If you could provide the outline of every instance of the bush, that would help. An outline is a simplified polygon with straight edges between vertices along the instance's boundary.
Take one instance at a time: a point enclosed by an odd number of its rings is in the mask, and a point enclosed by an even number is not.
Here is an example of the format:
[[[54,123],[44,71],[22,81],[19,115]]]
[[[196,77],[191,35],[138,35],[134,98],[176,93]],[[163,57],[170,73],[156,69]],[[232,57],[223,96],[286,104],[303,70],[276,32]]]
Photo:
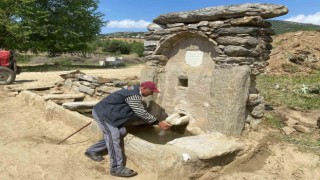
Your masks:
[[[103,51],[112,53],[129,54],[130,52],[130,45],[127,43],[122,41],[116,40],[109,40],[104,44]]]
[[[144,56],[143,55],[144,49],[144,44],[142,43],[136,42],[134,42],[130,44],[131,46],[131,52],[136,54],[140,57]]]
[[[111,54],[116,56],[116,55],[120,56],[122,54],[129,54],[134,53],[141,57],[143,56],[144,49],[144,45],[143,43],[134,41],[131,43],[119,40],[103,40],[99,39],[92,43],[89,47],[96,48],[95,50],[102,49],[103,52]]]

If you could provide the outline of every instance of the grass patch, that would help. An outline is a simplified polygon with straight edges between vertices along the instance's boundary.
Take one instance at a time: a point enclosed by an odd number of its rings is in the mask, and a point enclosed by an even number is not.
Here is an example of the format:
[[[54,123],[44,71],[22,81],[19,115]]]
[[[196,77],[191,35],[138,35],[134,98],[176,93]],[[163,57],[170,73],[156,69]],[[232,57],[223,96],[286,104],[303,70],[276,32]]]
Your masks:
[[[134,55],[128,55],[123,58],[123,62],[115,65],[109,65],[103,66],[99,65],[101,61],[105,61],[106,55],[97,54],[88,56],[89,57],[85,57],[75,54],[64,54],[57,56],[53,57],[49,57],[45,54],[31,55],[20,53],[18,59],[17,57],[18,65],[22,67],[22,72],[37,72],[56,71],[60,71],[73,70],[81,68],[88,69],[100,69],[111,68],[126,67],[130,67],[136,65],[141,64],[140,58],[139,58]]]
[[[295,73],[300,72],[300,70],[298,66],[294,64],[286,63],[284,64],[281,65],[281,66],[284,71],[290,73]]]
[[[108,68],[129,67],[138,64],[133,62],[129,61],[128,62],[120,63],[116,65],[104,66],[99,65],[99,61],[103,60],[106,58],[98,56],[93,58],[91,57],[86,58],[81,56],[75,55],[64,55],[53,57],[49,57],[45,55],[33,55],[19,54],[19,58],[17,58],[18,64],[22,69],[22,72],[37,72],[60,71],[66,71],[80,69],[104,69]]]
[[[92,65],[70,65],[62,64],[56,63],[58,64],[46,65],[48,64],[43,65],[29,66],[22,66],[22,73],[25,72],[41,72],[58,71],[66,71],[80,69],[99,69],[114,68],[112,67],[108,67]]]
[[[299,148],[300,151],[304,151],[313,153],[319,155],[320,155],[320,139],[316,140],[317,139],[313,137],[316,133],[320,133],[318,132],[314,132],[313,134],[297,133],[289,135],[277,134],[273,134],[272,136],[280,141],[288,142],[289,143],[294,145]]]
[[[37,56],[35,55],[31,55],[21,54],[17,54],[17,57],[16,57],[18,65],[21,64],[28,64],[33,60],[31,59]]]
[[[310,133],[305,133],[295,132],[289,135],[287,135],[280,133],[280,129],[284,127],[285,125],[283,120],[284,116],[283,118],[280,114],[273,113],[269,113],[265,115],[263,123],[264,125],[269,127],[273,129],[278,129],[278,131],[274,131],[274,132],[270,134],[274,140],[281,142],[286,142],[298,147],[299,151],[302,151],[314,153],[318,155],[320,155],[320,131],[319,129],[315,129]]]
[[[265,120],[264,122],[269,126],[274,127],[272,128],[277,128],[279,129],[285,126],[280,116],[279,116],[275,114],[266,114],[265,118],[264,116]]]
[[[320,71],[314,71],[313,74],[305,75],[295,75],[287,76],[289,75],[277,76],[268,76],[264,75],[258,76],[256,81],[257,83],[257,87],[260,91],[261,95],[264,96],[265,100],[269,103],[273,105],[281,105],[286,106],[290,108],[298,108],[306,110],[311,110],[320,109],[320,95],[313,93],[306,93],[303,91],[305,87],[320,87]]]

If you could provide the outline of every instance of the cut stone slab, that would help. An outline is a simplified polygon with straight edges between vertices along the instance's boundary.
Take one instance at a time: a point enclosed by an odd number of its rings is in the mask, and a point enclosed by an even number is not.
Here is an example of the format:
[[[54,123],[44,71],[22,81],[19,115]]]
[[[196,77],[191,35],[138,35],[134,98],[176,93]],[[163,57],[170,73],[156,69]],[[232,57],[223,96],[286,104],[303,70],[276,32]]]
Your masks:
[[[211,159],[225,155],[229,154],[233,154],[234,152],[238,152],[244,149],[244,145],[233,140],[220,133],[214,133],[210,134],[205,134],[201,135],[193,136],[178,138],[174,140],[167,143],[168,144],[182,148],[187,149],[196,153],[200,159]]]
[[[86,81],[82,81],[81,84],[85,86],[90,86],[92,84]]]
[[[97,83],[103,84],[104,83],[111,83],[116,79],[112,78],[108,78],[98,77],[97,79]]]
[[[239,67],[225,68],[218,68],[214,69],[210,92],[212,96],[213,102],[217,102],[211,105],[211,110],[208,115],[209,121],[208,125],[205,127],[207,131],[217,131],[224,134],[229,135],[241,135],[245,125],[246,113],[245,111],[246,107],[247,99],[249,95],[250,79],[250,75],[251,71],[249,66],[237,66]]]
[[[77,93],[79,94],[52,94],[44,95],[43,98],[45,100],[60,99],[82,99],[86,96],[82,93]]]
[[[72,71],[68,72],[70,73],[60,74],[60,78],[61,77],[66,80],[67,79],[71,78],[75,78],[76,76],[76,74],[80,74],[84,75],[86,73],[84,73],[79,70],[76,70]]]
[[[231,20],[231,24],[237,26],[245,26],[243,25],[249,26],[253,26],[266,27],[270,27],[272,26],[270,22],[265,21],[264,19],[259,16],[246,16],[246,17],[234,19]]]
[[[285,135],[289,135],[294,132],[297,131],[293,128],[288,126],[284,126],[286,127],[281,128],[281,132],[285,134]]]
[[[97,101],[92,101],[88,102],[71,102],[63,103],[62,106],[67,109],[75,111],[74,110],[88,109],[91,108],[99,102]]]
[[[44,86],[30,87],[22,88],[24,87],[20,88],[12,88],[9,86],[8,88],[11,90],[9,91],[14,91],[19,92],[27,90],[33,90],[37,91],[48,90],[53,87],[54,87],[54,85],[50,85],[48,86]]]
[[[289,115],[288,113],[287,116],[297,120],[298,122],[299,120],[299,124],[300,124],[307,127],[312,128],[316,128],[317,126],[317,122],[315,118],[311,118],[314,117],[311,113],[309,117],[308,115],[307,117],[308,113],[305,113],[297,111],[291,111]]]
[[[288,13],[288,8],[283,5],[268,4],[256,3],[249,3],[245,4],[227,6],[210,7],[202,9],[191,11],[180,12],[164,14],[159,16],[152,21],[155,23],[161,24],[180,23],[193,23],[203,21],[210,21],[229,18],[236,18],[248,16],[259,16],[263,18],[273,18],[279,16],[284,15]]]
[[[309,133],[312,131],[310,129],[301,125],[294,125],[293,128],[298,131],[304,133]]]
[[[149,24],[147,27],[148,30],[151,31],[162,30],[166,27],[161,26],[157,24],[151,23],[153,24]]]
[[[97,79],[97,78],[83,74],[76,74],[75,77],[79,79],[91,82],[98,82]]]
[[[104,86],[100,86],[95,89],[99,92],[102,92],[110,94],[121,89],[121,88],[116,87]]]
[[[90,95],[93,95],[95,91],[95,90],[89,87],[82,85],[80,85],[78,90],[81,92],[86,93]]]
[[[287,121],[285,123],[287,126],[292,127],[295,125],[298,125],[299,123],[300,122],[290,117],[287,117]]]
[[[308,111],[304,112],[293,110],[282,108],[277,109],[277,111],[281,113],[280,114],[287,118],[287,120],[286,124],[289,126],[298,125],[296,124],[303,125],[304,127],[313,128],[317,128],[317,124],[318,112],[316,111]]]

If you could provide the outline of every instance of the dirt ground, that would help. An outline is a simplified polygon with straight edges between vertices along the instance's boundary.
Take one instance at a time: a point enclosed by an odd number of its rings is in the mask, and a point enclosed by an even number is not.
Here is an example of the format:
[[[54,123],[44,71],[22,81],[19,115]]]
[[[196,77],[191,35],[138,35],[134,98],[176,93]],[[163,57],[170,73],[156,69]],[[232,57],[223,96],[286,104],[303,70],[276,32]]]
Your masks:
[[[121,179],[109,175],[108,159],[99,163],[91,161],[83,155],[84,151],[92,144],[87,137],[77,134],[61,145],[56,144],[75,131],[61,122],[46,121],[43,112],[31,106],[26,105],[15,97],[8,97],[8,93],[3,86],[0,86],[0,119],[1,123],[0,128],[0,179],[5,180],[30,179],[34,180],[53,179],[73,180],[106,179]],[[58,76],[66,72],[48,72],[46,73],[23,73],[18,76],[16,82],[11,86],[15,88],[46,86],[51,85],[63,79]],[[142,66],[136,66],[129,69],[87,70],[81,71],[89,75],[122,78],[129,76],[140,76],[140,71]],[[139,175],[131,179],[154,179],[152,175],[135,168]],[[129,158],[128,165],[132,164]]]
[[[91,161],[83,155],[84,151],[91,143],[89,139],[79,134],[75,135],[66,142],[61,145],[56,144],[70,134],[75,131],[61,122],[46,121],[43,112],[31,106],[27,106],[16,97],[10,97],[4,86],[0,86],[0,155],[0,179],[6,180],[17,179],[30,179],[34,180],[41,179],[85,180],[96,179],[123,179],[121,178],[115,178],[109,175],[108,160],[99,163]],[[298,151],[296,147],[287,143],[274,141],[270,141],[265,144],[253,157],[244,163],[232,168],[225,172],[217,175],[213,169],[208,171],[201,179],[279,179],[320,179],[320,159],[317,155],[310,153]],[[45,73],[23,73],[17,77],[16,83],[10,86],[17,88],[43,86],[51,85],[60,80],[59,74],[66,72],[47,72]],[[124,69],[88,70],[81,70],[88,75],[123,78],[130,76],[140,76],[141,66],[136,66]],[[139,174],[131,179],[143,180],[148,179],[155,179],[153,175],[141,169],[134,168]],[[135,163],[128,161],[129,167]],[[162,179],[170,179],[170,173],[169,175]]]

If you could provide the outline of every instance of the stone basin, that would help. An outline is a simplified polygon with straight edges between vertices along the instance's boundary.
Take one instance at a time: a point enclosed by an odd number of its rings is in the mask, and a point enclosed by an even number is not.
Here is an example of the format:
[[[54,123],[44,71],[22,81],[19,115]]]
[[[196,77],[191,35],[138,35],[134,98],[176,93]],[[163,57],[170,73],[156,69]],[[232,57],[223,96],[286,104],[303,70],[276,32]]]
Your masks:
[[[156,126],[146,125],[141,125],[139,126],[131,126],[127,127],[127,131],[131,134],[148,142],[156,144],[165,144],[177,138],[186,137],[184,136],[189,136],[192,134],[185,131],[180,131],[179,127],[172,127],[172,129],[168,131],[164,131],[160,129]]]
[[[243,154],[241,152],[245,146],[241,143],[233,139],[231,139],[220,133],[214,133],[176,138],[164,144],[158,144],[149,142],[131,134],[128,135],[125,139],[126,154],[139,166],[155,174],[159,178],[163,179],[163,177],[170,175],[168,179],[185,179],[196,178],[204,174],[206,170],[215,167],[221,167],[234,161],[237,156]]]

